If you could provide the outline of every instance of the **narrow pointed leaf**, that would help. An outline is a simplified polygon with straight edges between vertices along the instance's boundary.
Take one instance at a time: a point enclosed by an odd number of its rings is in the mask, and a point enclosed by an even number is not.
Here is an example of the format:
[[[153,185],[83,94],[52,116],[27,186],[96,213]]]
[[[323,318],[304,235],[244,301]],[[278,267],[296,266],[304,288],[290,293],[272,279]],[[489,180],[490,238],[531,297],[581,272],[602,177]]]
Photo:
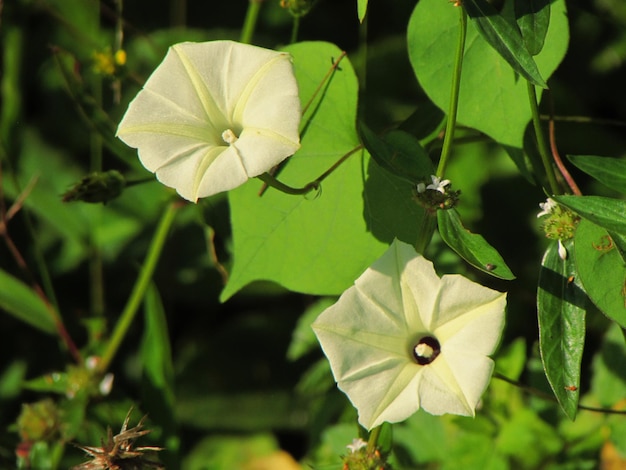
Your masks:
[[[610,198],[598,196],[553,196],[553,199],[572,210],[582,217],[587,219],[611,232],[612,231],[622,234],[626,234],[626,201]]]
[[[368,4],[368,0],[357,0],[357,6],[358,18],[361,23],[363,22],[367,11]]]
[[[558,244],[555,240],[545,252],[540,271],[537,301],[540,351],[546,377],[561,407],[567,416],[573,420],[576,415],[578,405],[580,381],[580,371],[585,335],[586,296],[579,282],[575,266],[571,240],[564,244],[569,254],[565,260],[561,259],[558,252]]]
[[[37,296],[33,290],[17,279],[6,272],[0,269],[0,308],[16,318],[29,324],[46,333],[55,334],[56,328],[53,319],[44,302]]]
[[[567,158],[579,169],[593,177],[606,186],[622,193],[626,193],[626,160],[622,159],[598,156],[568,155]]]
[[[581,282],[590,299],[605,315],[619,324],[622,328],[626,328],[626,264],[613,240],[607,231],[583,218],[576,230],[574,242],[574,248],[577,271]]]
[[[515,0],[515,14],[519,28],[521,32],[525,46],[531,55],[536,55],[542,50],[550,21],[550,0]]]
[[[519,30],[496,11],[494,7],[485,0],[464,0],[463,5],[472,21],[482,36],[516,72],[534,84],[543,88],[547,88],[547,84],[542,77],[534,60],[524,44],[522,36]]]
[[[454,209],[437,211],[437,215],[439,231],[442,238],[453,250],[469,263],[478,269],[497,278],[508,280],[516,279],[515,277],[497,250],[490,245],[481,235],[472,233],[463,226],[458,214]]]

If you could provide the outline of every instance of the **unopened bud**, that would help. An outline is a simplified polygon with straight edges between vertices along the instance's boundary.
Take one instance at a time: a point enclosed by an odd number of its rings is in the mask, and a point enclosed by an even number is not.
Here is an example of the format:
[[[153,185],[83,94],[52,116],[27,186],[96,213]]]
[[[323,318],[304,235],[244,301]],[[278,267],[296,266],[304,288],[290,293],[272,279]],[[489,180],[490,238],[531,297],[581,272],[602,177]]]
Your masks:
[[[86,176],[72,186],[62,197],[63,202],[83,201],[89,203],[105,203],[119,196],[125,187],[126,182],[121,173],[115,170],[104,172],[95,172]]]

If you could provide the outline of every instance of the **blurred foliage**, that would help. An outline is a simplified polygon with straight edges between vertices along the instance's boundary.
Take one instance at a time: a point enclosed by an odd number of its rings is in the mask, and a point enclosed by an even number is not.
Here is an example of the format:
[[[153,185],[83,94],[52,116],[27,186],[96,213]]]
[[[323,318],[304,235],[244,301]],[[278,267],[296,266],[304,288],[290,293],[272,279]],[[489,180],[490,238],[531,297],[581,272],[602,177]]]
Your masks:
[[[261,212],[242,197],[259,192],[257,181],[232,193],[180,207],[141,308],[111,366],[115,378],[111,392],[97,362],[130,295],[161,216],[174,193],[155,182],[128,185],[152,176],[140,166],[134,151],[115,139],[115,128],[128,103],[173,42],[238,38],[248,2],[127,1],[117,0],[0,0],[0,346],[0,468],[65,469],[89,459],[73,445],[98,446],[107,437],[107,428],[120,429],[131,406],[152,432],[139,438],[136,445],[165,447],[158,458],[169,469],[254,470],[339,469],[338,458],[358,433],[354,409],[337,389],[308,325],[334,298],[294,293],[270,281],[259,281],[234,254],[250,244],[231,235],[236,226],[280,216],[281,206],[274,205]],[[471,269],[435,238],[428,253],[442,271],[462,273],[510,294],[506,332],[496,360],[498,372],[521,386],[494,378],[476,419],[431,416],[421,412],[394,428],[395,446],[390,462],[398,469],[547,469],[626,468],[626,417],[582,410],[572,423],[554,402],[539,359],[535,297],[541,256],[548,245],[535,217],[544,193],[526,179],[522,167],[531,157],[513,161],[501,146],[463,128],[446,176],[463,192],[458,212],[469,229],[480,233],[495,246],[518,279],[507,283]],[[431,2],[410,0],[358,2],[354,0],[318,0],[299,21],[299,41],[330,41],[321,59],[328,66],[341,49],[348,52],[343,79],[352,80],[350,120],[359,115],[375,132],[408,119],[413,113],[434,114],[431,100],[442,107],[450,83],[434,75],[416,81],[414,73],[436,58],[445,59],[446,41],[410,53],[406,44],[408,23],[437,25],[422,9]],[[556,113],[556,135],[561,154],[626,157],[626,8],[622,0],[568,1],[569,49],[551,79],[541,106],[543,114]],[[595,311],[588,315],[580,384],[576,391],[583,406],[624,409],[626,402],[626,349],[622,330]],[[354,217],[369,235],[359,242],[367,254],[335,278],[333,270],[324,271],[316,294],[336,294],[377,256],[395,232],[387,230],[396,219],[418,217],[396,203],[390,216],[383,207],[354,207],[346,199],[341,207],[344,217]],[[62,202],[62,196],[90,173],[117,171],[128,181],[124,191],[105,205]],[[278,0],[266,0],[260,12],[254,43],[274,49],[288,45],[294,19]],[[485,119],[469,110],[466,122],[505,145],[521,145],[527,116],[497,136],[489,127],[510,118],[514,101]],[[370,176],[365,185],[355,179],[330,183],[358,195],[401,184],[365,158],[349,163]],[[254,268],[267,270],[269,278],[297,291],[303,290],[280,263],[299,263],[299,269],[316,279],[315,254],[310,250],[304,259],[258,259]],[[302,216],[313,225],[305,238],[290,241],[313,249],[323,235],[314,230],[336,202],[328,198],[329,208]],[[612,190],[572,166],[571,171],[585,193],[615,196]],[[322,140],[333,109],[322,109],[317,138]],[[288,46],[294,56],[310,54],[312,44]],[[481,87],[510,87],[491,76],[486,82],[478,76]],[[219,303],[228,272],[237,276],[224,295],[229,301]],[[60,318],[77,349],[58,335]],[[358,143],[356,129],[347,129],[347,148]],[[432,155],[441,143],[431,137],[426,148]],[[565,46],[557,44],[545,54],[563,55]],[[588,273],[592,291],[603,287]],[[617,314],[608,315],[623,324],[623,308]],[[78,350],[84,362],[72,360]],[[540,67],[556,68],[556,60]]]

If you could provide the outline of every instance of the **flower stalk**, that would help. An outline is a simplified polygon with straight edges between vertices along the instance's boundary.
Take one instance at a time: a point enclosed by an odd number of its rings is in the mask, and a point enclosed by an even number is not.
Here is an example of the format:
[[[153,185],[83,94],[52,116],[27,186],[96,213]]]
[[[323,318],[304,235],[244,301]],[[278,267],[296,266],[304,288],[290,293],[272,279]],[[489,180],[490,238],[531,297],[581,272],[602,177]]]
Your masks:
[[[551,163],[550,152],[546,143],[541,125],[541,121],[537,101],[537,96],[535,88],[535,85],[528,81],[527,82],[527,87],[531,111],[537,146],[545,172],[551,194],[560,194],[561,192],[560,187],[556,179],[554,168]]]
[[[254,34],[258,17],[262,4],[264,0],[250,0],[249,3],[240,38],[240,42],[246,44],[251,44]]]
[[[443,177],[451,152],[456,124],[457,117],[460,86],[463,58],[465,46],[467,27],[467,14],[464,8],[458,8],[460,13],[459,26],[459,34],[455,58],[451,88],[450,100],[443,145],[439,163],[436,172],[437,177]]]
[[[108,369],[123,340],[127,333],[129,328],[133,321],[150,283],[159,258],[164,246],[169,231],[180,203],[174,202],[169,204],[164,212],[157,228],[138,278],[136,282],[130,297],[118,321],[97,369],[100,374],[104,374]]]

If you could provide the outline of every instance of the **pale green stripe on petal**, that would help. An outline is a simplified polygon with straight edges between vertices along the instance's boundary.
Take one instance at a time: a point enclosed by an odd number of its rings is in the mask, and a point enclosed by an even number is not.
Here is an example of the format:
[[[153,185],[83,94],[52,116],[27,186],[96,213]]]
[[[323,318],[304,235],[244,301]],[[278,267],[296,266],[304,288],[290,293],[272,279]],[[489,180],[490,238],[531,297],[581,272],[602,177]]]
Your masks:
[[[117,131],[120,137],[136,134],[154,133],[157,134],[191,138],[209,144],[215,145],[219,144],[223,146],[224,142],[215,142],[215,140],[207,129],[203,127],[182,124],[170,123],[148,123],[139,125],[128,125]]]
[[[338,327],[331,324],[321,324],[315,323],[313,326],[315,330],[327,332],[345,339],[345,343],[352,342],[359,343],[366,346],[393,354],[399,357],[407,358],[407,340],[405,336],[400,336],[386,335],[378,333]]]
[[[227,126],[228,121],[219,108],[216,101],[213,97],[202,76],[198,71],[193,62],[191,62],[180,46],[176,45],[172,48],[176,53],[182,64],[188,74],[194,88],[210,122],[216,129]]]
[[[278,61],[282,60],[286,60],[288,56],[285,54],[277,54],[274,58],[269,61],[259,68],[250,79],[236,101],[235,107],[233,111],[232,118],[233,122],[242,122],[243,118],[243,114],[248,104],[250,97],[255,91],[258,84]]]

